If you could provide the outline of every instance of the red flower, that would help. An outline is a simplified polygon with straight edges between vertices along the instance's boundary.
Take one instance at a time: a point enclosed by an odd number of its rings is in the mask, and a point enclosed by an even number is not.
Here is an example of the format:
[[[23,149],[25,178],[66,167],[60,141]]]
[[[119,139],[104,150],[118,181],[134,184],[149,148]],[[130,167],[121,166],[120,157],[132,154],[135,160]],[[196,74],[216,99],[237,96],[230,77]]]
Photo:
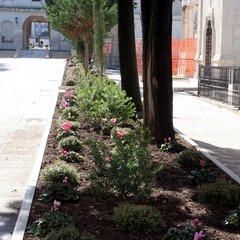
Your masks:
[[[60,126],[62,130],[67,131],[71,129],[72,128],[72,124],[70,123],[64,123]]]
[[[201,160],[200,162],[200,166],[203,167],[205,167],[206,163],[205,162]]]
[[[122,137],[128,133],[119,131],[116,133],[118,137]]]

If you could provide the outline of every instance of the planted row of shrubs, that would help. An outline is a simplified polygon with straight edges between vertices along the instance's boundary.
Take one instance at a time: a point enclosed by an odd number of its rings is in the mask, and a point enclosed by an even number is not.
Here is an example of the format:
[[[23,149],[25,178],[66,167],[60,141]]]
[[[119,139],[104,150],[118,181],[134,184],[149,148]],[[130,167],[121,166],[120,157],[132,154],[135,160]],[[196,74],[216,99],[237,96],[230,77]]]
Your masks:
[[[47,237],[47,239],[69,239],[92,240],[96,238],[92,235],[79,233],[69,216],[59,212],[59,205],[65,202],[74,202],[79,200],[79,174],[71,163],[80,163],[86,160],[82,150],[87,146],[91,149],[94,165],[89,177],[93,194],[100,193],[125,198],[130,197],[136,200],[136,204],[123,204],[113,209],[113,214],[112,218],[115,224],[119,229],[133,233],[142,232],[149,234],[155,234],[159,232],[164,221],[158,209],[150,206],[137,204],[139,199],[150,197],[152,189],[152,181],[157,172],[164,170],[161,164],[153,164],[151,154],[147,148],[152,140],[149,131],[142,126],[141,121],[136,121],[136,114],[134,106],[131,101],[116,83],[108,79],[102,79],[91,74],[87,76],[79,74],[80,82],[73,74],[71,84],[77,83],[77,87],[69,87],[59,105],[59,110],[62,117],[57,121],[56,126],[58,133],[56,139],[59,152],[59,159],[44,169],[41,175],[41,179],[46,186],[40,197],[41,201],[54,203],[52,210],[34,223],[30,228],[31,232],[40,237]],[[206,166],[206,161],[200,151],[190,150],[166,137],[165,143],[161,147],[162,151],[178,152],[177,163],[187,171],[190,182],[199,187],[199,201],[203,203],[207,202],[219,206],[238,207],[240,200],[240,192],[238,187],[225,181],[219,181],[216,175]],[[164,239],[208,239],[207,234],[196,220],[193,226],[179,229],[173,227],[165,234]],[[101,142],[97,142],[90,139],[84,143],[78,131],[82,124],[92,128],[100,134],[108,135],[111,143],[106,145]],[[58,229],[57,233],[49,231],[48,226],[53,230]],[[223,221],[229,225],[230,220]],[[64,226],[67,230],[61,230]],[[65,222],[60,220],[66,218]]]

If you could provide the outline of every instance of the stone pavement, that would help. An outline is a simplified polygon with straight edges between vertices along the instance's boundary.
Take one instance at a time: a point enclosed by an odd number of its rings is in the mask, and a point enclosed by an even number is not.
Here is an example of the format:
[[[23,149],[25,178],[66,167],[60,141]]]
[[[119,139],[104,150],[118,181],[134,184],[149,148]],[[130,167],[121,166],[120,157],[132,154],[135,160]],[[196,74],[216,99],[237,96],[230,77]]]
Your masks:
[[[0,113],[0,179],[1,183],[0,194],[0,240],[10,240],[18,217],[21,206],[21,217],[27,216],[31,201],[31,197],[34,192],[34,187],[38,174],[36,169],[40,168],[42,154],[43,154],[58,94],[58,88],[61,84],[66,61],[62,59],[16,58],[0,58],[0,79],[1,89],[0,100],[1,104]],[[15,239],[22,240],[18,236],[18,228],[15,232]],[[20,222],[20,231],[26,220],[22,219]],[[22,206],[23,200],[29,201],[29,203]]]

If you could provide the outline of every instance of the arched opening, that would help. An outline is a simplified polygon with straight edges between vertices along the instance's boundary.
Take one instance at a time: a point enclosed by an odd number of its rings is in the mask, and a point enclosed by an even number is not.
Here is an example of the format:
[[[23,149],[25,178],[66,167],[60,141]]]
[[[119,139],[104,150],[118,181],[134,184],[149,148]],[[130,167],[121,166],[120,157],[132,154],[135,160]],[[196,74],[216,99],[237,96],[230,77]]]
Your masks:
[[[25,21],[23,25],[23,49],[36,48],[42,48],[51,47],[49,46],[50,40],[49,42],[50,36],[50,26],[46,18],[42,16],[29,16]]]
[[[205,54],[205,66],[211,66],[212,52],[212,27],[211,20],[208,20],[207,25],[206,33],[206,37]]]

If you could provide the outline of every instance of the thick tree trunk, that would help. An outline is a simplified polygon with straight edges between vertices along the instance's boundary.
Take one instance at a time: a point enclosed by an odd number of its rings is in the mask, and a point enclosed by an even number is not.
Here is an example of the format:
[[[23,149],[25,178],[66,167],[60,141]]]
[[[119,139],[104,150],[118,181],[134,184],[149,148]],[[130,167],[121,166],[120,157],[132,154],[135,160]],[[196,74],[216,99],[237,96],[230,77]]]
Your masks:
[[[172,0],[166,0],[162,1],[156,0],[141,0],[142,15],[143,37],[143,72],[144,94],[144,123],[146,127],[150,128],[152,135],[158,143],[163,143],[165,137],[170,137],[174,140],[173,115],[173,101],[172,78],[171,42],[172,30]]]
[[[120,64],[121,76],[122,90],[126,91],[128,97],[132,97],[134,103],[138,112],[142,112],[142,105],[139,85],[137,68],[136,55],[135,41],[134,28],[134,23],[133,0],[118,0],[118,23],[119,45],[119,50]]]

